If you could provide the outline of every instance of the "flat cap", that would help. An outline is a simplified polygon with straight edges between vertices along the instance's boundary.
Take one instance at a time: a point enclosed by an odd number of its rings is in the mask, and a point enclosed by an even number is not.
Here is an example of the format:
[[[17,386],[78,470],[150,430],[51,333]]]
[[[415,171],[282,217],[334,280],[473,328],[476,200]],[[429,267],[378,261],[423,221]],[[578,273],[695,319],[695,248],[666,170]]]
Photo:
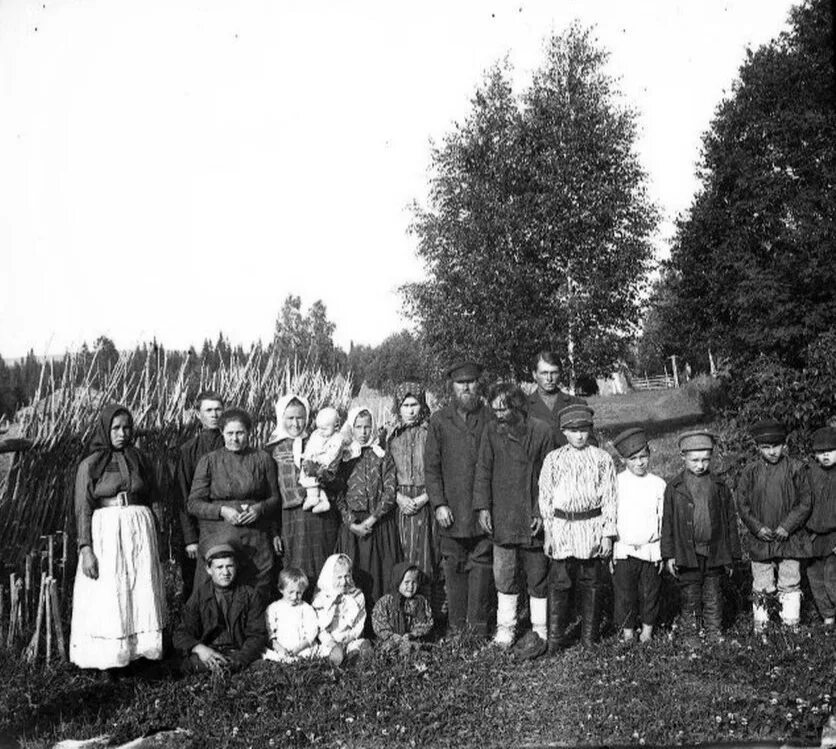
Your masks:
[[[612,443],[615,448],[621,457],[628,458],[648,447],[646,434],[643,428],[639,427],[635,427],[624,430],[613,439]]]
[[[783,443],[786,439],[787,435],[787,430],[783,423],[776,420],[761,420],[751,425],[749,430],[750,434],[757,444],[767,444],[771,445]]]
[[[559,425],[560,429],[591,427],[593,422],[594,410],[583,404],[570,404],[559,411],[558,414]]]
[[[812,448],[814,452],[826,452],[836,450],[836,428],[830,427],[824,427],[815,431],[812,436]]]
[[[681,434],[678,439],[678,445],[681,452],[703,450],[713,450],[715,443],[715,438],[710,432],[702,430],[693,430]]]
[[[213,558],[220,557],[235,556],[235,551],[232,545],[224,542],[225,543],[219,543],[209,546],[204,555],[204,559],[208,564]]]
[[[479,364],[472,360],[459,360],[448,368],[446,374],[449,379],[455,382],[469,381],[474,380],[479,378],[483,371],[483,367]]]

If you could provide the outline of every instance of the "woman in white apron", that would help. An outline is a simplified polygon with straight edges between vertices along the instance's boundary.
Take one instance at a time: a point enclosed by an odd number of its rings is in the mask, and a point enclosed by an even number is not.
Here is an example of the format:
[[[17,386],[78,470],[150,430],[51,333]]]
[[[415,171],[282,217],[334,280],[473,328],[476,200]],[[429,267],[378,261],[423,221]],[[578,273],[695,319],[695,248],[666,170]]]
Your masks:
[[[166,616],[165,594],[158,550],[156,525],[151,506],[157,488],[154,473],[147,458],[133,446],[133,418],[125,407],[110,404],[102,412],[90,445],[89,455],[80,463],[76,476],[75,501],[79,554],[79,564],[75,579],[70,640],[70,660],[81,668],[108,669],[122,667],[139,658],[159,660],[163,654],[163,632]]]

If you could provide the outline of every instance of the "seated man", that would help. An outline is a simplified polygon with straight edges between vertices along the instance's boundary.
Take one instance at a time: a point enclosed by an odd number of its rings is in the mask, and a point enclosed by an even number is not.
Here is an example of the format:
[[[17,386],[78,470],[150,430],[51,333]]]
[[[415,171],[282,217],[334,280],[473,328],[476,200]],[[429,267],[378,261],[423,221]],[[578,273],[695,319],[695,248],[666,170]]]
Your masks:
[[[244,669],[261,656],[267,642],[264,608],[259,594],[249,586],[236,583],[237,565],[233,548],[227,542],[210,546],[205,555],[206,569],[209,579],[193,591],[183,610],[181,621],[173,636],[173,645],[184,657],[181,667],[186,673],[227,668],[234,670]]]

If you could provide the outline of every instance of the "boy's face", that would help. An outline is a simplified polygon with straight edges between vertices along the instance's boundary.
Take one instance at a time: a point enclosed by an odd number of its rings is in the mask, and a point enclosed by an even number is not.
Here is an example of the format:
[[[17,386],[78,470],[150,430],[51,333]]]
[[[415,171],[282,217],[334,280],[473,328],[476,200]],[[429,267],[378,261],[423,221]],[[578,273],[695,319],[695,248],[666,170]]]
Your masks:
[[[234,558],[230,557],[214,558],[207,565],[207,572],[215,587],[223,589],[231,587],[235,579],[237,570],[237,566]]]
[[[291,606],[297,606],[303,601],[304,587],[301,581],[295,581],[287,584],[282,591],[283,598],[285,598]]]
[[[582,428],[576,427],[571,428],[563,429],[562,431],[567,440],[568,444],[575,449],[582,449],[587,446],[591,429],[587,427]]]
[[[415,596],[418,590],[418,584],[419,574],[418,570],[412,569],[406,572],[398,588],[400,594],[406,598],[411,598]]]
[[[334,585],[335,591],[340,594],[345,593],[351,588],[351,570],[345,567],[339,567],[335,569]]]
[[[785,443],[775,444],[759,443],[756,447],[765,461],[771,464],[776,464],[781,458],[785,449]]]
[[[682,452],[681,455],[685,464],[686,470],[696,476],[700,476],[708,473],[713,451],[709,449],[703,450],[694,450]]]
[[[628,458],[624,459],[624,462],[627,468],[633,475],[640,476],[645,476],[647,473],[650,453],[648,448],[644,448]]]
[[[821,467],[826,468],[831,468],[836,462],[836,449],[832,450],[826,451],[818,451],[814,453],[814,457]]]

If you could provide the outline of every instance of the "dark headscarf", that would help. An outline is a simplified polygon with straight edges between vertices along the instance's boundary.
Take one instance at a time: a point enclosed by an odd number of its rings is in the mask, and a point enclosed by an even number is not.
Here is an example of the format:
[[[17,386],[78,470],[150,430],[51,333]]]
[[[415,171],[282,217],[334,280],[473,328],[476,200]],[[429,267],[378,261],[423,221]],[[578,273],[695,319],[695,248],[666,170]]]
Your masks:
[[[396,421],[389,436],[390,439],[401,432],[409,426],[415,426],[422,423],[429,417],[430,413],[426,398],[426,392],[424,386],[420,383],[416,381],[404,381],[396,386],[394,391],[392,408]],[[410,396],[414,398],[419,402],[421,409],[417,420],[413,424],[407,425],[402,422],[400,415],[400,408],[404,400]]]
[[[135,472],[147,480],[149,478],[145,474],[145,462],[141,454],[132,444],[134,423],[132,415],[126,407],[116,404],[109,404],[101,412],[89,446],[88,455],[96,455],[95,459],[91,462],[89,472],[90,478],[94,481],[100,479],[116,450],[112,446],[110,435],[111,426],[116,416],[123,413],[127,415],[132,429],[131,439],[121,451],[131,471]]]
[[[406,634],[409,630],[409,625],[405,610],[405,602],[408,600],[399,592],[399,587],[406,573],[413,569],[419,572],[419,586],[422,574],[420,569],[416,564],[408,562],[399,562],[393,566],[390,583],[390,591],[396,604],[396,620],[393,624],[393,628],[396,634]]]

